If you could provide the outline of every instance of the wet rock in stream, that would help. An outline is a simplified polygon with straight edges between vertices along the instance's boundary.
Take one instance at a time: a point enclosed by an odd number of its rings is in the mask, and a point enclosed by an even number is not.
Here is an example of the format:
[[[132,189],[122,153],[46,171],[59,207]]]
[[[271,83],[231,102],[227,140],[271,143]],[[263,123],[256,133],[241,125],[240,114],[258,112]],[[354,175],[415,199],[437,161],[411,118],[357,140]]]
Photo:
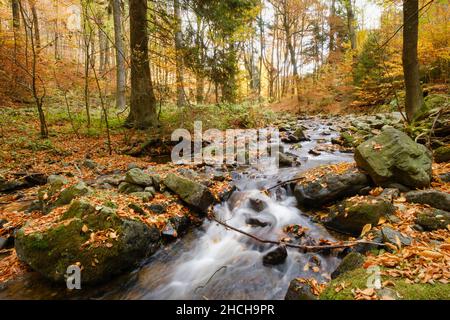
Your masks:
[[[287,300],[317,300],[317,296],[316,296],[312,293],[313,291],[311,287],[308,283],[300,281],[300,279],[293,279],[290,283],[286,294],[284,299]]]
[[[163,182],[167,187],[175,193],[179,195],[182,200],[188,204],[199,210],[206,215],[208,209],[215,201],[213,196],[209,189],[202,184],[197,182],[175,174],[170,172],[166,177]]]
[[[342,174],[328,174],[314,181],[300,182],[295,185],[294,194],[299,204],[308,207],[319,207],[325,204],[347,197],[353,196],[359,193],[364,188],[370,186],[370,181],[367,175],[354,169],[351,169]]]
[[[285,246],[281,245],[270,251],[263,256],[263,264],[267,266],[270,265],[277,265],[282,263],[286,260],[287,256],[287,251]]]

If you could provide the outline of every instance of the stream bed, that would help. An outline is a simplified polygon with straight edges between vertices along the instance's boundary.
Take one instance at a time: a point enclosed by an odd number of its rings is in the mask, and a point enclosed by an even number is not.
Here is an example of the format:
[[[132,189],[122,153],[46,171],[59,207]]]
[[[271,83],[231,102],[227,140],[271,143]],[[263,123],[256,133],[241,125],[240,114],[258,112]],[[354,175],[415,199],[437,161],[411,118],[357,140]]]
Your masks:
[[[303,253],[288,247],[288,256],[284,263],[272,266],[263,266],[263,256],[274,248],[274,245],[260,243],[242,234],[225,228],[217,223],[205,219],[202,226],[192,229],[187,235],[164,247],[133,271],[118,277],[105,284],[96,287],[70,291],[62,287],[51,284],[38,275],[32,272],[0,288],[0,299],[283,299],[291,280],[297,277],[314,278],[321,282],[325,280],[338,264],[340,259],[333,255],[324,255],[317,253]],[[322,151],[320,155],[314,156],[307,152],[319,145],[331,145],[330,139],[335,137],[339,134],[329,126],[329,119],[317,119],[313,121],[298,121],[306,127],[310,141],[301,142],[301,148],[295,148],[291,145],[283,144],[285,152],[296,155],[301,165],[296,167],[279,169],[269,166],[262,168],[241,168],[232,174],[233,182],[237,189],[227,201],[216,205],[214,209],[217,217],[228,224],[264,239],[277,240],[286,235],[282,230],[288,225],[299,225],[307,229],[308,238],[318,241],[320,239],[336,240],[325,228],[315,223],[298,209],[295,197],[285,188],[276,188],[267,195],[259,191],[272,186],[279,182],[291,179],[300,172],[322,165],[353,161],[353,154],[347,153]],[[268,225],[264,226],[253,226],[247,223],[247,218],[256,215]],[[264,208],[257,213],[248,198],[255,199],[264,204]]]

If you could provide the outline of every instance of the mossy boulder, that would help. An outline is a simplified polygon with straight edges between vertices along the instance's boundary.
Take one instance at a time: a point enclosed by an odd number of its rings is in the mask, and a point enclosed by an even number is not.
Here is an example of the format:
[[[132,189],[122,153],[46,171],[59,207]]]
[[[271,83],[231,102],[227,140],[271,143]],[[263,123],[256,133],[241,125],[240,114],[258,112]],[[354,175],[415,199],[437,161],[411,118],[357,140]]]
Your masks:
[[[419,121],[425,119],[431,114],[435,112],[439,108],[443,108],[447,104],[448,106],[449,100],[449,95],[441,94],[431,94],[424,98],[424,103],[422,107],[416,114],[414,118],[415,121]]]
[[[376,226],[382,216],[386,216],[392,214],[395,210],[394,205],[389,201],[383,198],[379,198],[370,196],[365,197],[358,197],[345,200],[335,206],[331,207],[329,216],[325,223],[326,226],[337,231],[349,234],[356,236],[360,235],[363,228],[366,224],[371,224],[372,226]]]
[[[447,228],[450,224],[450,212],[442,210],[436,209],[430,209],[418,214],[416,218],[415,222],[419,225],[426,231],[430,231]]]
[[[48,184],[38,190],[38,200],[36,204],[36,209],[38,209],[45,213],[47,213],[57,207],[69,204],[73,199],[92,193],[92,189],[88,187],[85,183],[81,181],[75,184],[64,189],[62,188],[69,182],[65,177],[57,175],[51,175],[48,179]],[[53,198],[59,193],[56,200]]]
[[[368,172],[375,183],[382,186],[386,186],[392,183],[399,183],[412,188],[421,188],[429,186],[431,181],[432,161],[431,152],[424,146],[415,142],[404,133],[392,127],[386,126],[379,135],[374,137],[359,145],[355,151],[355,160],[358,166]]]
[[[446,300],[450,299],[450,286],[436,281],[435,284],[410,283],[406,282],[404,278],[397,278],[381,275],[381,284],[385,281],[390,281],[394,285],[389,287],[395,294],[397,299],[408,300]],[[319,297],[320,300],[353,300],[354,296],[351,290],[360,289],[366,289],[369,282],[369,277],[373,277],[373,273],[363,268],[359,268],[342,274],[338,277],[331,281]],[[376,290],[378,296],[381,297],[386,288],[379,289],[381,290]],[[336,290],[336,287],[343,284],[344,282],[346,284],[342,290]]]
[[[360,268],[363,264],[365,260],[365,256],[357,252],[351,252],[345,256],[339,265],[336,269],[331,275],[332,279],[334,279],[346,272]]]
[[[209,189],[200,183],[190,179],[177,175],[173,173],[169,173],[164,180],[164,185],[175,193],[180,196],[183,201],[197,209],[201,212],[206,214],[208,209],[215,201],[213,196]]]
[[[119,193],[130,194],[140,192],[144,192],[144,188],[141,186],[133,184],[126,182],[121,182],[119,185],[118,189]]]
[[[57,206],[68,205],[71,201],[77,197],[83,196],[92,193],[92,190],[83,182],[81,181],[71,186],[62,190],[58,198],[53,205]]]
[[[65,281],[66,270],[71,265],[79,265],[81,269],[81,285],[102,282],[136,265],[143,259],[156,250],[160,235],[157,229],[151,228],[139,221],[125,219],[118,216],[113,208],[102,206],[95,207],[84,201],[78,200],[73,202],[69,209],[65,212],[59,220],[44,230],[35,231],[27,225],[18,231],[16,235],[15,246],[19,259],[25,262],[33,269],[52,281],[61,282]]]
[[[151,175],[145,173],[145,172],[138,168],[133,168],[127,172],[125,178],[125,182],[143,187],[153,186],[153,180]]]
[[[61,175],[50,175],[47,180],[47,182],[50,186],[51,191],[56,192],[62,189],[63,186],[69,182],[67,178]]]
[[[304,128],[297,128],[293,133],[292,135],[297,139],[297,142],[308,141],[309,139],[305,133],[303,129]]]
[[[434,150],[434,158],[437,163],[448,162],[450,161],[450,145],[445,145],[447,146],[442,146]]]

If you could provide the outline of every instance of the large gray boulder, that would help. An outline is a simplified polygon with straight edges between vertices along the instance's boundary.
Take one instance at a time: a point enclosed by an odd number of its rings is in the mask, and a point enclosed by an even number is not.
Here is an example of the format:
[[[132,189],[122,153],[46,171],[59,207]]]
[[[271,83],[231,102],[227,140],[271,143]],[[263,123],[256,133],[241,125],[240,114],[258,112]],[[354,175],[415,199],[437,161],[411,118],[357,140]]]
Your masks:
[[[431,152],[424,146],[415,142],[404,133],[392,127],[386,126],[378,136],[372,138],[361,144],[356,148],[354,157],[356,162],[359,167],[367,171],[376,184],[383,186],[396,182],[414,188],[422,188],[430,185],[432,169],[432,159]]]
[[[156,228],[151,228],[139,221],[121,218],[109,207],[95,207],[86,202],[77,200],[73,202],[68,210],[62,215],[61,219],[46,229],[37,231],[26,225],[16,233],[15,246],[19,259],[27,264],[34,270],[40,273],[45,277],[56,282],[64,282],[67,268],[72,265],[77,264],[81,269],[81,284],[91,284],[106,281],[111,277],[133,267],[150,254],[155,251],[159,243],[160,233]]]
[[[421,204],[425,204],[438,209],[446,210],[450,210],[450,194],[441,191],[430,189],[426,190],[411,191],[406,193],[405,197],[408,202]]]
[[[175,193],[180,196],[183,201],[197,209],[206,214],[208,209],[215,201],[214,197],[207,187],[196,181],[177,175],[173,173],[169,173],[166,177],[163,182],[165,186],[171,190]]]
[[[370,186],[370,178],[364,174],[355,169],[351,169],[341,174],[328,174],[314,181],[298,182],[294,189],[294,193],[299,204],[308,207],[319,207],[325,204],[347,197],[353,196],[359,193],[364,188]]]

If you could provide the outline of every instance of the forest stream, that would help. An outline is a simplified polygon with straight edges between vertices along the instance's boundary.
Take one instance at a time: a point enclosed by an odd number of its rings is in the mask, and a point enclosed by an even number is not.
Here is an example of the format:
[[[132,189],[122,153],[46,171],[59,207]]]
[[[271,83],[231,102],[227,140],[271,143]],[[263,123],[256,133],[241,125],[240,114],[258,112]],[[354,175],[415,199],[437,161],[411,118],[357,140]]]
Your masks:
[[[205,220],[201,227],[193,229],[185,236],[161,249],[137,269],[132,272],[114,279],[108,283],[97,287],[70,291],[50,284],[35,273],[31,273],[8,284],[0,293],[0,299],[47,299],[70,298],[119,299],[283,299],[290,282],[295,277],[314,278],[321,281],[335,269],[340,259],[334,255],[324,255],[313,253],[301,253],[298,249],[288,248],[288,257],[284,263],[276,266],[264,266],[262,260],[264,254],[273,249],[273,245],[260,243],[242,234],[227,229],[215,222]],[[275,188],[268,196],[258,191],[273,186],[278,181],[286,181],[302,171],[323,165],[352,161],[352,153],[325,152],[315,157],[307,152],[320,144],[325,145],[330,144],[330,139],[337,136],[336,130],[326,124],[328,120],[317,119],[304,124],[307,128],[306,133],[311,139],[302,143],[301,149],[283,143],[286,153],[295,154],[301,165],[297,167],[278,169],[274,167],[263,167],[238,168],[232,174],[233,182],[237,189],[228,200],[215,206],[214,210],[218,218],[230,225],[265,239],[275,240],[283,234],[283,228],[288,225],[299,225],[306,228],[308,236],[314,240],[324,239],[335,240],[325,228],[313,222],[296,207],[296,200],[289,190],[282,188]],[[255,227],[246,223],[246,217],[256,213],[248,201],[249,197],[258,199],[265,205],[257,217],[265,223],[266,227]],[[319,267],[320,271],[313,270],[313,266]],[[308,263],[311,267],[305,268]]]

